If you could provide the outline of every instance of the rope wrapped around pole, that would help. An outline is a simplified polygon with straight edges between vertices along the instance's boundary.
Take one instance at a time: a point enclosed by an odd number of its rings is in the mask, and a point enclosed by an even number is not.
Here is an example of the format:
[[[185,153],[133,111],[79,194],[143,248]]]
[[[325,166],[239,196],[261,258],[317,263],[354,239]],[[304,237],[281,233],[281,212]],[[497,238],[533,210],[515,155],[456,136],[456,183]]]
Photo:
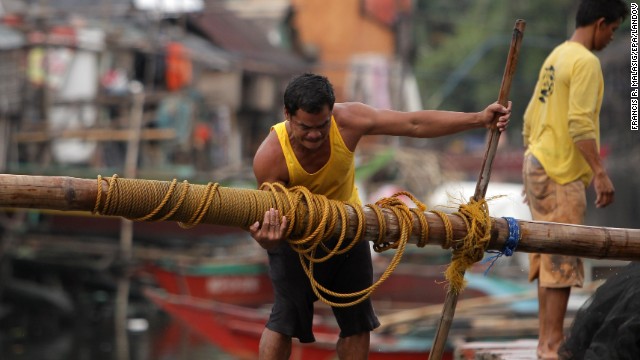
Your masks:
[[[613,228],[534,221],[516,220],[520,229],[520,238],[516,251],[520,252],[571,255],[597,259],[640,260],[640,229]],[[94,210],[98,193],[96,179],[84,179],[71,177],[0,174],[0,208],[14,208],[90,212]],[[277,206],[278,200],[284,201],[284,194],[252,189],[233,189],[218,186],[218,195],[213,198],[214,203],[209,207],[209,211],[221,215],[220,219],[214,216],[204,216],[201,222],[205,223],[245,228],[250,224],[263,218],[264,213],[272,205]],[[123,196],[145,204],[135,215],[140,218],[155,209],[163,199],[164,194],[158,190],[143,192],[136,188],[122,187],[118,191]],[[487,250],[502,251],[509,242],[510,234],[507,219],[491,218],[491,230]],[[429,228],[427,245],[444,246],[447,235],[447,231],[439,214],[426,211],[424,214]],[[380,234],[380,228],[375,210],[369,207],[363,207],[364,225],[362,240],[376,242]],[[390,242],[397,241],[400,232],[396,215],[390,210],[373,206],[383,215],[385,232],[382,238]],[[465,222],[457,215],[448,214],[447,218],[450,222],[452,239],[462,239],[468,234]],[[346,236],[351,239],[357,232],[357,216],[352,206],[338,202],[347,212]],[[237,209],[235,198],[261,198],[272,199],[269,204],[265,203],[255,208]],[[407,242],[418,245],[421,235],[421,224],[414,212],[411,234]],[[192,214],[176,212],[169,221],[188,222]],[[172,181],[138,180],[168,190]],[[104,178],[101,182],[101,200],[106,200],[109,182]],[[226,221],[229,211],[243,214],[231,223]],[[293,230],[306,226],[306,216],[302,214]],[[339,220],[332,232],[337,236],[344,225]],[[203,193],[207,185],[190,185]],[[124,216],[114,212],[113,216]]]

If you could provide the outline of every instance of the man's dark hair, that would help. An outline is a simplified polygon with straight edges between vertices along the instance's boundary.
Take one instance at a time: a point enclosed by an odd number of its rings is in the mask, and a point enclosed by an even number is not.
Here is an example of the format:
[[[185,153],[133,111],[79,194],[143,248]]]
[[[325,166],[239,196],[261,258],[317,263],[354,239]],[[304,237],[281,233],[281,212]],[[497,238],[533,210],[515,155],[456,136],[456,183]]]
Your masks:
[[[326,105],[332,111],[335,101],[335,97],[333,87],[327,78],[316,74],[306,73],[294,78],[288,85],[284,94],[284,104],[285,108],[290,115],[295,115],[297,110],[300,109],[311,114],[318,114]]]
[[[576,16],[576,28],[590,25],[599,19],[604,17],[606,23],[610,24],[620,19],[624,20],[629,14],[629,9],[627,4],[622,0],[581,0]]]

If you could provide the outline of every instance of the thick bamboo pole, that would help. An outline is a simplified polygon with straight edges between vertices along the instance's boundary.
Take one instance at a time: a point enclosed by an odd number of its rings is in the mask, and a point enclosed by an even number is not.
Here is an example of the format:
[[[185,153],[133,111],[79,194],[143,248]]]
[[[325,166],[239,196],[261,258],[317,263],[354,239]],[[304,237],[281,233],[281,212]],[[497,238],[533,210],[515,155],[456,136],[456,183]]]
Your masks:
[[[600,227],[519,220],[521,239],[516,250],[522,252],[534,252],[569,255],[599,259],[640,260],[640,229],[631,229]],[[44,176],[35,176],[0,174],[0,208],[25,208],[70,211],[92,211],[95,205],[97,193],[97,179],[84,179],[68,177]],[[487,250],[502,250],[509,237],[508,225],[505,219],[493,218],[491,238]],[[425,212],[429,228],[429,245],[442,245],[445,238],[445,230],[441,219],[436,215],[429,212]],[[379,231],[376,214],[371,210],[364,206],[365,223],[364,240],[373,242],[377,240]],[[390,211],[382,208],[387,228],[385,238],[389,241],[396,241],[399,237],[400,231],[397,217]],[[457,215],[448,215],[453,228],[454,240],[466,236],[465,223]],[[348,215],[347,236],[352,237],[357,233],[357,219],[355,210],[346,205]],[[409,241],[415,245],[419,239],[420,225],[414,214],[413,228]],[[159,202],[159,199],[149,199],[148,194],[140,192],[135,195],[138,201]],[[223,207],[222,212],[231,211],[234,204],[221,202],[219,206]],[[261,191],[248,189],[234,189],[238,191],[251,195]],[[338,234],[342,226],[338,221],[334,233]],[[103,197],[106,197],[107,183],[103,182]],[[250,223],[263,219],[259,218],[245,220]],[[218,223],[220,225],[239,226],[238,224]],[[270,194],[276,197],[284,196],[280,194]],[[187,221],[186,217],[175,221]]]

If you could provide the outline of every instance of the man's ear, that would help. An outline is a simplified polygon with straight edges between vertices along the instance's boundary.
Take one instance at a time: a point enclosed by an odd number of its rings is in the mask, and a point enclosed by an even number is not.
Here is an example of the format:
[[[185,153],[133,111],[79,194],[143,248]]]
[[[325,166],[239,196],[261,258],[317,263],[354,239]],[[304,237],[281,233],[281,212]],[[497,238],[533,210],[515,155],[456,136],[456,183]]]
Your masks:
[[[602,18],[597,19],[595,23],[596,28],[599,28],[603,26],[607,25],[605,17],[600,17]]]

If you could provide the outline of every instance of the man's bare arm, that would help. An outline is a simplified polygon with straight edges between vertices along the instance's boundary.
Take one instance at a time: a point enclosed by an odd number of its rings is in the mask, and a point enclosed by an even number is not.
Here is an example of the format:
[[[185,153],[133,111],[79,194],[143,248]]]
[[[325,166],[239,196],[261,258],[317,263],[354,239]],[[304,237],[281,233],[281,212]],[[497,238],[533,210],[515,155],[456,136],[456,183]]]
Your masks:
[[[613,202],[615,190],[613,185],[607,173],[602,164],[597,148],[596,142],[593,138],[584,140],[576,141],[575,143],[581,153],[591,168],[594,174],[594,186],[597,198],[596,199],[595,204],[597,208],[605,207]]]
[[[352,141],[357,140],[364,135],[381,135],[402,136],[420,138],[430,138],[453,134],[467,130],[484,127],[489,128],[497,126],[501,131],[505,129],[510,118],[511,104],[506,108],[496,103],[490,105],[482,111],[477,113],[472,113],[432,110],[426,110],[411,112],[406,112],[377,109],[361,103],[341,103],[334,106],[334,114],[343,135],[347,137],[348,146],[353,150],[355,146]],[[494,117],[498,113],[498,121],[494,123]]]
[[[257,151],[254,159],[253,168],[258,186],[266,182],[274,183],[278,182],[286,185],[289,181],[285,161],[276,135],[273,130],[263,142]],[[288,222],[285,216],[281,216],[278,209],[271,208],[264,215],[262,226],[258,220],[249,227],[249,231],[258,244],[266,250],[272,249],[278,246],[284,237],[284,234],[288,226]]]

